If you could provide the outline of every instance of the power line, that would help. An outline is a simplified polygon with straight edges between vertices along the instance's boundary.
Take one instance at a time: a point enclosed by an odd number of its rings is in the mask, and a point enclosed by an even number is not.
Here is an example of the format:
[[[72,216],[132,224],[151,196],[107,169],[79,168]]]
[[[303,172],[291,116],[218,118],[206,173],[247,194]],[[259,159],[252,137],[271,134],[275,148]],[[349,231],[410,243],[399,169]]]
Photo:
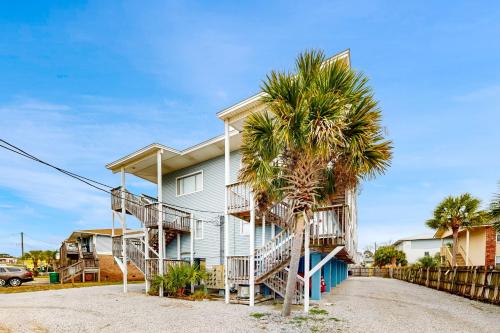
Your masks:
[[[103,183],[80,175],[56,166],[52,164],[42,160],[20,148],[6,141],[7,140],[0,139],[1,142],[9,146],[7,147],[1,143],[0,147],[22,156],[50,167],[77,180],[82,182],[96,189],[116,197],[120,197],[108,190],[97,186],[98,185],[113,189],[114,187]],[[192,211],[222,215],[223,212],[197,209],[182,206],[165,202],[160,202],[156,201],[156,203],[164,204],[170,206],[177,208],[184,209]],[[184,217],[182,216],[165,212],[162,213],[166,214],[171,215],[179,217]],[[138,203],[125,198],[128,202]],[[137,196],[137,194],[130,192],[130,193]],[[158,211],[160,211],[154,208],[149,208]]]

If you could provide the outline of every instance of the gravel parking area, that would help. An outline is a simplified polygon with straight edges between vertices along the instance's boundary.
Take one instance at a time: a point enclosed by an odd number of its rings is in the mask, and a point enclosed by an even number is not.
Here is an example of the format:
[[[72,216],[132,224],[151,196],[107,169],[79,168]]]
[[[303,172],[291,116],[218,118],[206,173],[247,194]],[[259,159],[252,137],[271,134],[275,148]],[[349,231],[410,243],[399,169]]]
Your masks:
[[[0,295],[0,332],[225,332],[407,332],[500,332],[500,307],[476,302],[401,281],[375,278],[350,278],[318,304],[316,314],[304,315],[298,307],[292,318],[282,319],[279,315],[279,306],[259,305],[253,308],[243,305],[226,305],[221,301],[210,301],[194,302],[146,296],[140,292],[144,285],[129,285],[129,294],[123,294],[119,285]]]

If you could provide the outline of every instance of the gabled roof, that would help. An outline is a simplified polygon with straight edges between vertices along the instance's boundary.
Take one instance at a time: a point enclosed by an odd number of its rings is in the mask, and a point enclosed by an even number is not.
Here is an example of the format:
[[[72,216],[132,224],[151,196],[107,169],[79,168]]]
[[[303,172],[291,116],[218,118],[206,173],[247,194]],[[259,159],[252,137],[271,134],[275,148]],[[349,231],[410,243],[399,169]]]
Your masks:
[[[140,178],[156,183],[157,173],[157,152],[162,150],[162,169],[164,174],[196,164],[220,156],[224,154],[224,136],[220,135],[182,150],[178,150],[158,143],[153,143],[119,159],[106,165],[106,168],[115,173],[124,168],[125,172],[132,174]],[[231,151],[238,149],[241,143],[240,133],[237,131],[231,131]]]
[[[412,236],[402,238],[396,241],[393,245],[396,245],[403,242],[403,241],[422,240],[435,239],[433,234],[421,234]]]

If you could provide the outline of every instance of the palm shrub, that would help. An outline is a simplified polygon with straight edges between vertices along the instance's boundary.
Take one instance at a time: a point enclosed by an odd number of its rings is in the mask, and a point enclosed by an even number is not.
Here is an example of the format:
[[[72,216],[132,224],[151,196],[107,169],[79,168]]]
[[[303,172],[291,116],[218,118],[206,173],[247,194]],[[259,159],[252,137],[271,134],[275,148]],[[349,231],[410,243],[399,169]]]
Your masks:
[[[456,266],[456,258],[458,251],[458,232],[461,227],[468,227],[473,225],[482,223],[486,217],[486,213],[479,210],[480,200],[467,193],[465,193],[456,197],[452,196],[448,196],[438,204],[433,213],[433,217],[426,222],[427,226],[433,229],[445,231],[451,229],[453,234],[452,257],[452,266]]]
[[[417,267],[426,268],[433,268],[438,266],[439,265],[439,261],[434,257],[429,256],[425,256],[420,258],[419,258],[416,265]]]
[[[152,287],[153,291],[157,291],[162,287],[168,295],[174,295],[181,296],[185,295],[185,288],[190,284],[196,284],[207,278],[206,272],[200,270],[197,265],[183,264],[179,265],[168,265],[167,273],[164,275],[158,275],[153,278],[152,283]]]
[[[296,73],[271,71],[261,86],[267,110],[262,113],[253,113],[247,119],[242,131],[242,168],[239,175],[240,180],[249,184],[261,215],[270,204],[285,201],[289,206],[289,217],[285,222],[294,234],[291,257],[283,310],[283,315],[290,315],[292,298],[295,290],[298,268],[303,242],[304,229],[311,219],[314,208],[320,205],[329,203],[336,194],[355,189],[360,180],[383,173],[390,164],[392,147],[390,141],[385,139],[381,123],[381,113],[367,79],[363,74],[354,71],[343,61],[327,61],[323,52],[314,50],[300,54],[296,61]]]

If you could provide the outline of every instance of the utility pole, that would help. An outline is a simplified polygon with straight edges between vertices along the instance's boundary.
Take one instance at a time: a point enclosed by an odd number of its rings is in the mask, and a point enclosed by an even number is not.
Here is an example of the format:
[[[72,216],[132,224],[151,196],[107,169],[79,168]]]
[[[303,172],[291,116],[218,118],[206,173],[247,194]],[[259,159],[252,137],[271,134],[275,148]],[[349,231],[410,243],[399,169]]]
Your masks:
[[[21,239],[21,258],[25,257],[24,256],[24,233],[22,232],[20,233]]]

